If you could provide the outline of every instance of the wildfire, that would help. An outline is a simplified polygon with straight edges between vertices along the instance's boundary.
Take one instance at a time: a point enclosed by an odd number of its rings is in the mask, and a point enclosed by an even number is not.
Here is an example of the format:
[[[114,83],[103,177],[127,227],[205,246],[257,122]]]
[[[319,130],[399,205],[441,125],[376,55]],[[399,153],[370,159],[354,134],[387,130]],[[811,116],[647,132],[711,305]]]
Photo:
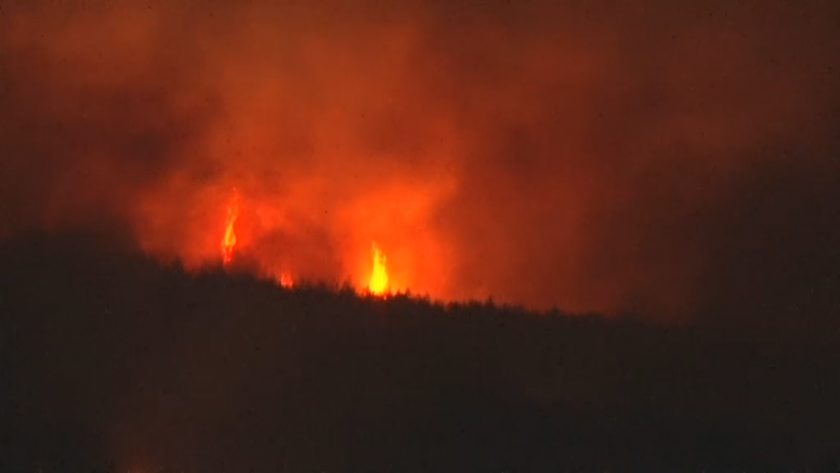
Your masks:
[[[385,256],[375,244],[372,245],[372,258],[373,266],[369,283],[368,288],[371,294],[378,295],[383,295],[388,292],[389,286],[389,280],[387,270],[387,261]]]
[[[226,208],[226,215],[224,231],[220,243],[223,264],[227,265],[231,263],[237,251],[238,238],[236,226],[240,216],[241,210],[240,195],[235,188],[233,195]],[[367,286],[367,292],[372,295],[379,296],[385,296],[391,293],[391,283],[388,272],[386,256],[374,241],[371,248],[371,257],[372,263],[370,275]],[[288,270],[274,272],[274,278],[277,284],[283,288],[290,289],[297,286],[295,278]]]
[[[221,243],[223,263],[227,264],[231,262],[233,256],[237,241],[235,230],[235,224],[239,216],[239,198],[238,194],[234,189],[234,196],[227,208],[227,214],[225,231]]]

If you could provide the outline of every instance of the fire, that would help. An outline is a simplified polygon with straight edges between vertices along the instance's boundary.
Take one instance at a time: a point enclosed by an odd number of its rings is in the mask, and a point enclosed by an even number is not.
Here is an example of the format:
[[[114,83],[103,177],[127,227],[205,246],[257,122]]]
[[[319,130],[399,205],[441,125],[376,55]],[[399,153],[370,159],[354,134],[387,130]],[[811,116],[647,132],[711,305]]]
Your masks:
[[[372,258],[373,266],[368,287],[371,294],[380,295],[387,293],[389,286],[389,280],[386,263],[387,263],[386,257],[375,244],[373,244],[372,251]]]
[[[231,262],[237,241],[235,230],[235,224],[239,216],[239,198],[238,194],[234,189],[234,196],[227,208],[227,215],[225,231],[221,243],[223,263],[227,264]]]
[[[286,288],[290,288],[294,287],[294,281],[291,275],[287,273],[282,273],[279,279],[280,286]]]

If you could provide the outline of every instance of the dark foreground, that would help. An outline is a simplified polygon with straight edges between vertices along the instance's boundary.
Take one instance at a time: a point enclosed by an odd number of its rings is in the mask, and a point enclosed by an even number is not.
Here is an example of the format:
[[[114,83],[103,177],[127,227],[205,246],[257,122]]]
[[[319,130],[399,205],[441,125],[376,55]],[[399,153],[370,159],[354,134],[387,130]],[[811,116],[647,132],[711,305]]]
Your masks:
[[[351,292],[312,288],[290,291],[244,276],[230,276],[216,270],[195,277],[139,257],[94,247],[78,237],[8,242],[0,251],[0,472],[342,472],[783,471],[837,471],[840,458],[840,342],[832,330],[809,331],[807,320],[785,332],[742,326],[664,328],[636,321],[530,314],[484,304],[445,307],[403,297],[382,301],[360,298]]]

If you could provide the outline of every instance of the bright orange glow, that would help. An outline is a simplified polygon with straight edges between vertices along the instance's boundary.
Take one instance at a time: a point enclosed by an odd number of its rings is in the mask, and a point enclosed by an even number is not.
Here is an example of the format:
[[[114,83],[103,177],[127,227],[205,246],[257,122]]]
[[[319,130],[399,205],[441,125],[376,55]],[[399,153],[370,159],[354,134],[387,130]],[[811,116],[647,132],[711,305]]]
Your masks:
[[[294,285],[294,281],[292,277],[292,276],[287,273],[282,273],[279,280],[281,287],[288,288],[292,288]]]
[[[229,264],[232,260],[237,241],[235,230],[235,225],[239,215],[239,198],[238,194],[234,189],[234,196],[227,208],[227,214],[225,230],[221,243],[223,263]]]
[[[378,295],[383,295],[387,293],[389,288],[389,279],[387,269],[387,262],[386,257],[374,243],[372,250],[372,260],[373,266],[368,287],[371,294]]]

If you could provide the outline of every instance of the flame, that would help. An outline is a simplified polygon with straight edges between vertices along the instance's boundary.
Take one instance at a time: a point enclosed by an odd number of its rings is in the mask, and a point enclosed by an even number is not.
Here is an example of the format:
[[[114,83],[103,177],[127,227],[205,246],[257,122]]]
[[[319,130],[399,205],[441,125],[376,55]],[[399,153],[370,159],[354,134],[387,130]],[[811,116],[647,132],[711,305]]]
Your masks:
[[[287,273],[283,273],[280,275],[279,282],[281,287],[288,288],[292,288],[294,285],[294,281],[291,275]]]
[[[389,290],[389,280],[386,263],[387,263],[386,257],[374,243],[372,249],[372,258],[373,266],[369,282],[368,288],[371,294],[378,295],[384,295]]]
[[[234,196],[227,208],[227,215],[225,231],[221,243],[222,254],[223,262],[226,264],[230,263],[232,260],[237,241],[235,230],[235,224],[239,216],[239,198],[238,193],[234,189]]]

